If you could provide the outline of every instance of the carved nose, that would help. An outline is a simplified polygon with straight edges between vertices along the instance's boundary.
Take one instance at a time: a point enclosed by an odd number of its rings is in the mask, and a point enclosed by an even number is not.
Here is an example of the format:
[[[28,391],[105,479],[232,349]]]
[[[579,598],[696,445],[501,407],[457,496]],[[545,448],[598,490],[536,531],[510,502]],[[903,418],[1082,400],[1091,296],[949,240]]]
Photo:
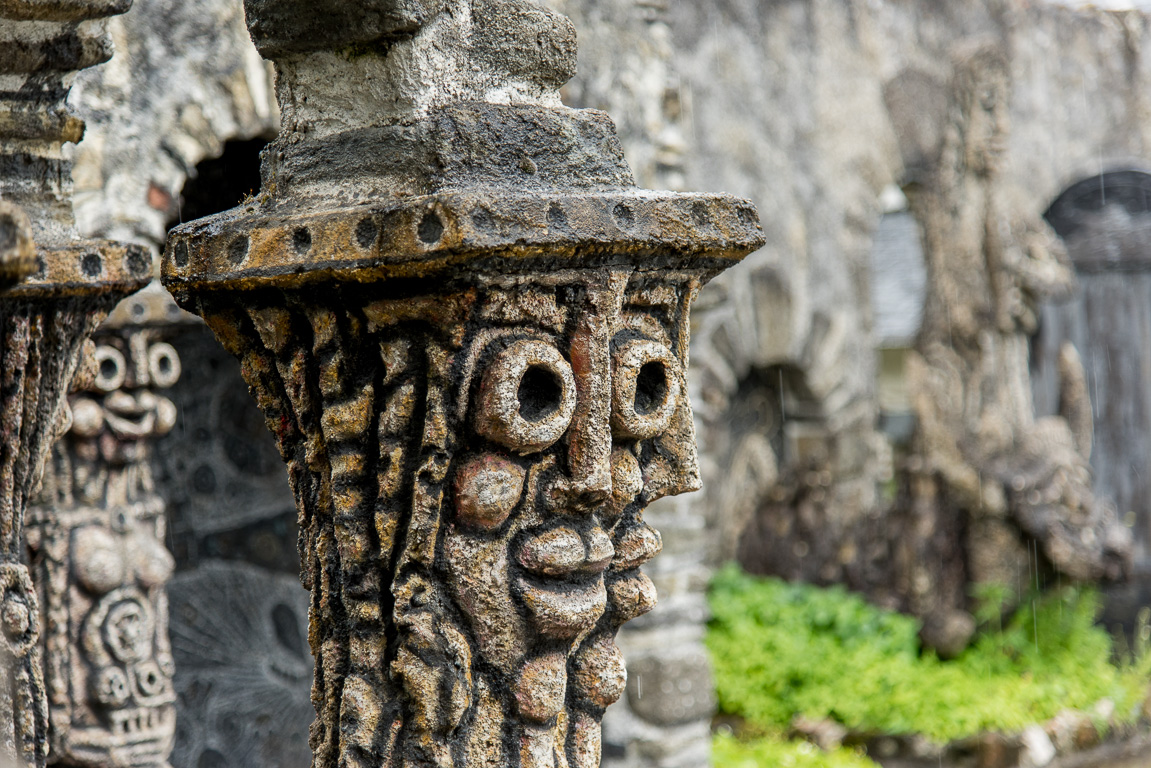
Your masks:
[[[567,471],[558,484],[557,490],[562,505],[569,508],[584,509],[600,506],[611,498],[612,484],[610,461],[612,442],[609,393],[603,376],[597,371],[577,371],[576,376],[579,401],[573,421],[565,437],[567,450]]]
[[[571,340],[570,359],[577,392],[577,402],[572,421],[565,437],[567,452],[567,472],[557,485],[558,501],[565,507],[590,511],[589,507],[602,505],[611,498],[612,485],[610,463],[612,436],[610,421],[611,409],[611,359],[610,342],[611,318],[618,315],[622,284],[611,289],[592,290],[588,297],[588,310],[580,316]]]
[[[569,431],[568,456],[568,474],[560,480],[556,490],[564,506],[582,508],[601,505],[611,498],[612,482],[610,467],[611,438],[610,427],[605,418],[602,424],[586,423]]]

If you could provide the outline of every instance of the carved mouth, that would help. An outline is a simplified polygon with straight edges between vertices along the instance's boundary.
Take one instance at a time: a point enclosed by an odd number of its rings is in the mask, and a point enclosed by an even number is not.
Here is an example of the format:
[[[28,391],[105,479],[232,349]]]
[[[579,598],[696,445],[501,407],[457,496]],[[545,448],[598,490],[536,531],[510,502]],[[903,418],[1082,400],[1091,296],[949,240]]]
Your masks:
[[[105,419],[108,426],[117,436],[125,438],[141,439],[151,435],[155,427],[156,416],[154,410],[136,416],[135,420],[123,416],[106,409],[105,414]]]
[[[168,720],[163,709],[151,707],[140,707],[109,712],[112,733],[119,735],[148,737],[149,732],[159,731],[166,726]]]
[[[530,612],[536,629],[546,637],[565,640],[572,639],[593,629],[607,607],[607,591],[601,574],[588,584],[574,583],[570,580],[564,581],[519,578],[518,583],[523,600]]]
[[[569,579],[573,577],[597,576],[607,569],[616,553],[610,539],[602,528],[596,525],[582,535],[571,527],[561,525],[531,536],[525,540],[519,551],[517,560],[530,574],[547,579]]]
[[[157,707],[140,707],[109,712],[110,727],[72,727],[68,737],[68,756],[78,764],[93,765],[111,764],[144,768],[164,764],[171,747],[174,730],[174,708],[169,705]]]

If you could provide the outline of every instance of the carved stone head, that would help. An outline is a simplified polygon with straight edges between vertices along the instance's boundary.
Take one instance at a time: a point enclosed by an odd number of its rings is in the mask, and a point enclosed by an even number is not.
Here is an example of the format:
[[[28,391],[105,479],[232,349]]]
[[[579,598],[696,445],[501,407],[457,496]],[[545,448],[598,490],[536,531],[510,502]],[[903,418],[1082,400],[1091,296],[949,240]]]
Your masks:
[[[699,480],[685,379],[687,306],[695,287],[621,271],[583,274],[493,288],[478,302],[478,314],[489,321],[475,331],[462,351],[457,409],[463,434],[448,475],[451,497],[441,542],[442,566],[437,570],[474,646],[479,710],[468,735],[468,765],[501,764],[484,753],[505,715],[484,699],[483,691],[512,691],[523,765],[552,765],[552,752],[598,752],[598,716],[624,691],[624,662],[612,639],[621,624],[655,607],[654,587],[637,568],[660,551],[660,536],[642,521],[643,508],[655,498],[698,488]],[[403,667],[420,667],[414,658]]]

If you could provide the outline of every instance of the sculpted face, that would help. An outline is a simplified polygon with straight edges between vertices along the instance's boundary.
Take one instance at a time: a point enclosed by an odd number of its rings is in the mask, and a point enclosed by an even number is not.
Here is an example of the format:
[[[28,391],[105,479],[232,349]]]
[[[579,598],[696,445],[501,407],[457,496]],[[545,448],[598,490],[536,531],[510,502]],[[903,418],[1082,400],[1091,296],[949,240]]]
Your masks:
[[[140,461],[146,441],[167,433],[175,423],[175,407],[167,398],[156,394],[156,390],[170,388],[179,378],[181,371],[178,354],[169,344],[154,340],[148,330],[140,330],[124,336],[108,335],[98,340],[95,350],[95,374],[87,390],[70,401],[73,418],[70,437],[84,445],[85,456],[118,465]]]
[[[660,552],[660,536],[642,521],[642,509],[653,499],[699,487],[685,383],[686,315],[689,288],[617,273],[496,288],[483,301],[480,311],[491,319],[474,336],[464,356],[460,406],[467,433],[450,477],[454,511],[442,542],[447,584],[476,641],[478,653],[514,692],[520,718],[541,728],[524,734],[523,765],[552,765],[546,754],[594,731],[595,744],[582,745],[598,754],[598,728],[551,727],[568,703],[598,715],[623,692],[623,661],[611,638],[621,624],[655,606],[654,587],[637,568]]]

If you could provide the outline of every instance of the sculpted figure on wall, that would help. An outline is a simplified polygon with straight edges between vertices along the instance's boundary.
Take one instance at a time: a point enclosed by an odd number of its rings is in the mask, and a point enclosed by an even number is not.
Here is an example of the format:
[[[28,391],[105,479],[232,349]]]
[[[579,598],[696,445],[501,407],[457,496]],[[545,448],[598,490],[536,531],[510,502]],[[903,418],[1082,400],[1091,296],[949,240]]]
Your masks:
[[[276,59],[284,133],[265,151],[263,192],[250,204],[173,230],[163,278],[182,306],[201,315],[241,366],[280,445],[299,506],[304,583],[312,593],[310,641],[316,664],[313,698],[318,714],[311,738],[315,766],[502,766],[592,768],[600,763],[600,717],[624,690],[624,664],[612,638],[621,624],[654,606],[654,588],[638,567],[659,552],[660,536],[642,521],[649,501],[699,487],[687,385],[688,308],[701,284],[763,242],[753,207],[733,198],[637,191],[608,117],[562,107],[556,90],[573,74],[576,33],[567,19],[524,0],[454,0],[437,3],[343,2],[337,15],[287,2],[250,2],[247,19],[258,49]],[[305,20],[317,12],[324,17],[317,35]]]
[[[1090,439],[1076,415],[1091,411],[1083,402],[1065,402],[1066,417],[1035,418],[1029,375],[1029,337],[1036,329],[1038,302],[1071,291],[1075,277],[1060,241],[1038,215],[1028,216],[1010,207],[999,180],[1008,134],[1009,67],[1004,53],[996,47],[982,47],[957,55],[949,116],[930,177],[907,188],[911,208],[922,225],[929,283],[923,322],[908,369],[912,403],[918,422],[908,480],[910,514],[916,518],[915,533],[897,547],[897,559],[904,571],[912,611],[925,618],[924,638],[946,652],[961,648],[974,629],[964,585],[1003,585],[1018,596],[1035,577],[1038,554],[1056,570],[1073,579],[1119,578],[1130,560],[1130,536],[1110,505],[1092,495],[1089,467]],[[1065,352],[1068,382],[1083,379],[1073,349]],[[925,557],[924,548],[939,552]]]
[[[30,510],[27,538],[42,610],[44,664],[49,706],[52,762],[92,766],[124,765],[164,767],[171,748],[175,719],[165,586],[173,570],[173,559],[164,546],[165,503],[154,487],[150,462],[151,441],[173,428],[176,407],[160,392],[176,383],[182,369],[176,352],[147,321],[148,308],[163,312],[167,305],[157,293],[151,305],[134,300],[121,306],[94,336],[94,377],[69,399],[73,422],[49,459],[38,503]]]

